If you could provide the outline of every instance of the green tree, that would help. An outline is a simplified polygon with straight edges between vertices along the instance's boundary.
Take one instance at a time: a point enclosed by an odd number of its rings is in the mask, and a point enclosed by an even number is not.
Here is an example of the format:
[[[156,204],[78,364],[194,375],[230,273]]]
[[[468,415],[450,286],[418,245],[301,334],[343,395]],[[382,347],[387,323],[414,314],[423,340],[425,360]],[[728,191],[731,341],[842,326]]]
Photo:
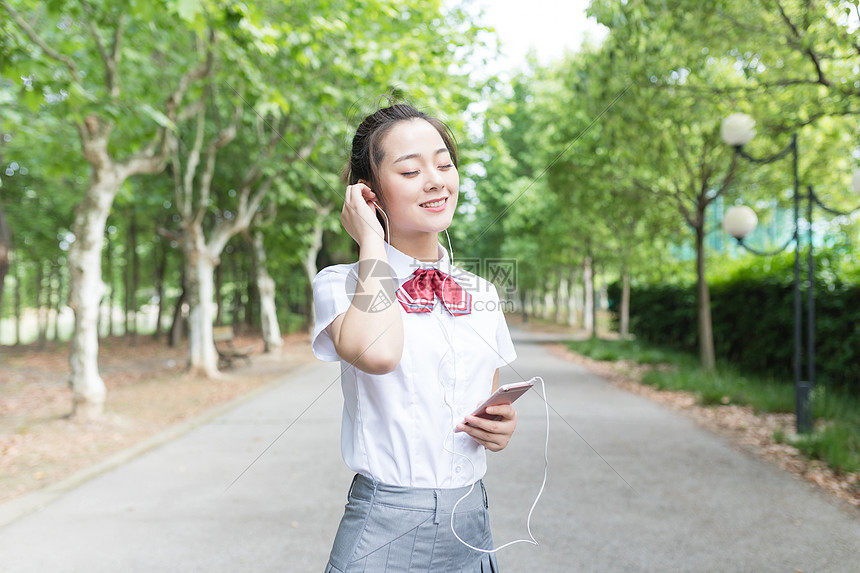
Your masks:
[[[730,65],[731,72],[718,77],[691,79],[687,88],[731,99],[757,97],[765,94],[774,99],[772,122],[784,130],[792,130],[828,115],[860,115],[860,85],[856,68],[860,63],[860,47],[856,33],[860,13],[857,0],[754,0],[749,2],[737,0],[721,0],[705,4],[688,0],[669,3],[619,3],[608,0],[593,0],[590,10],[601,22],[614,29],[627,28],[629,45],[649,55],[648,69],[658,87],[675,84],[667,74],[668,70],[693,70],[721,62]],[[799,105],[785,107],[785,99],[791,100]],[[663,52],[658,59],[653,57],[660,48]]]
[[[641,190],[661,195],[674,203],[695,235],[699,301],[700,343],[703,365],[712,365],[707,312],[709,307],[705,268],[706,210],[722,197],[743,183],[748,200],[773,196],[773,190],[791,189],[790,170],[779,166],[758,170],[736,168],[735,160],[717,135],[718,120],[732,111],[747,111],[759,119],[766,135],[779,135],[830,116],[854,113],[857,55],[845,10],[857,3],[835,2],[763,2],[744,3],[726,0],[715,5],[686,2],[667,4],[595,2],[591,3],[591,13],[612,30],[603,50],[614,56],[616,74],[629,77],[634,86],[636,105],[624,108],[638,138],[646,137],[649,145],[627,145],[631,163],[640,166],[637,178]],[[826,164],[823,157],[835,157],[832,149],[817,145],[816,164]],[[839,139],[831,132],[831,145]],[[757,141],[752,147],[767,145]]]
[[[4,60],[4,75],[24,78],[21,97],[37,102],[45,113],[59,116],[75,126],[81,145],[81,157],[91,168],[90,180],[76,209],[73,230],[75,238],[69,252],[70,282],[69,303],[77,318],[70,357],[76,416],[89,417],[101,414],[105,398],[105,386],[98,372],[98,309],[103,290],[100,259],[102,252],[105,222],[115,195],[126,180],[133,175],[156,173],[164,169],[172,137],[171,128],[181,116],[184,96],[190,85],[204,76],[209,63],[196,60],[196,50],[176,49],[189,39],[183,20],[174,18],[175,10],[188,4],[180,2],[54,2],[47,5],[30,1],[3,0],[0,4],[9,20],[6,51],[13,56]],[[173,86],[160,91],[153,86]],[[134,42],[128,41],[127,34],[134,34]]]

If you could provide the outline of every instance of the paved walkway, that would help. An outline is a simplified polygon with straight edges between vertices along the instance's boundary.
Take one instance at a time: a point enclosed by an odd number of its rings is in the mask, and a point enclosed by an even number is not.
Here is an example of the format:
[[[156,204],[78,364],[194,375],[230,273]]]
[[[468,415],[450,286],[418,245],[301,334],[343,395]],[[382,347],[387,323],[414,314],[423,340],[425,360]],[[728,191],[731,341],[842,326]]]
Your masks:
[[[679,414],[613,387],[579,367],[551,356],[527,333],[514,331],[519,359],[502,373],[502,383],[542,375],[555,413],[551,413],[550,474],[545,493],[533,517],[532,530],[541,546],[519,544],[501,551],[498,560],[505,573],[534,572],[852,572],[860,571],[860,513],[796,479],[737,450]],[[0,570],[7,573],[118,572],[320,572],[325,562],[352,476],[339,457],[340,394],[337,365],[320,364],[286,377],[280,386],[62,495],[41,509],[0,528]],[[544,406],[536,392],[518,402],[519,428],[507,450],[491,456],[487,482],[496,544],[526,536],[525,517],[542,478]],[[273,446],[228,489],[236,477],[276,439]]]

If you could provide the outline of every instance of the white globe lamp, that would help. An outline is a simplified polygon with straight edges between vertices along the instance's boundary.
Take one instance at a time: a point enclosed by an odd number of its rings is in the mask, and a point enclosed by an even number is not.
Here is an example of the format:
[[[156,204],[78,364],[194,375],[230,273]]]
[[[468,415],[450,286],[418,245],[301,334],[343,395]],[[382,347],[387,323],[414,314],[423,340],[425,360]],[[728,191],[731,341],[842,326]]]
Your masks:
[[[734,147],[742,146],[749,142],[756,134],[755,125],[755,121],[751,116],[741,113],[733,113],[724,119],[721,126],[721,136],[724,142]]]
[[[730,207],[726,212],[723,221],[723,228],[731,236],[740,241],[753,232],[757,225],[758,221],[756,214],[750,207],[742,205]]]

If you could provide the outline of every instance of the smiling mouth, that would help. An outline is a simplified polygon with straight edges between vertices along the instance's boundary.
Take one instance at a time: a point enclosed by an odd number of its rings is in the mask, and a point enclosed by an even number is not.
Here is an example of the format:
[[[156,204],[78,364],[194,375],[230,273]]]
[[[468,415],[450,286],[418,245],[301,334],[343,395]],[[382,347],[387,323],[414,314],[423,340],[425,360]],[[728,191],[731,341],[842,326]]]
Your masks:
[[[447,200],[447,198],[440,199],[420,204],[421,207],[426,208],[436,208],[444,205]]]

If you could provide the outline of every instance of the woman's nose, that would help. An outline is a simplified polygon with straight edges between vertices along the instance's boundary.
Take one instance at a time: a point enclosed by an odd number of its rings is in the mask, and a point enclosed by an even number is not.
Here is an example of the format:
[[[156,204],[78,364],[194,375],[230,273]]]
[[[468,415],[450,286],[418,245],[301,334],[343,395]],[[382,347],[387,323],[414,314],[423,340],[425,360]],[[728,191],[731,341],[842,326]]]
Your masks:
[[[431,191],[440,189],[445,186],[444,179],[439,171],[434,169],[429,171],[428,174],[424,189],[426,191]]]

